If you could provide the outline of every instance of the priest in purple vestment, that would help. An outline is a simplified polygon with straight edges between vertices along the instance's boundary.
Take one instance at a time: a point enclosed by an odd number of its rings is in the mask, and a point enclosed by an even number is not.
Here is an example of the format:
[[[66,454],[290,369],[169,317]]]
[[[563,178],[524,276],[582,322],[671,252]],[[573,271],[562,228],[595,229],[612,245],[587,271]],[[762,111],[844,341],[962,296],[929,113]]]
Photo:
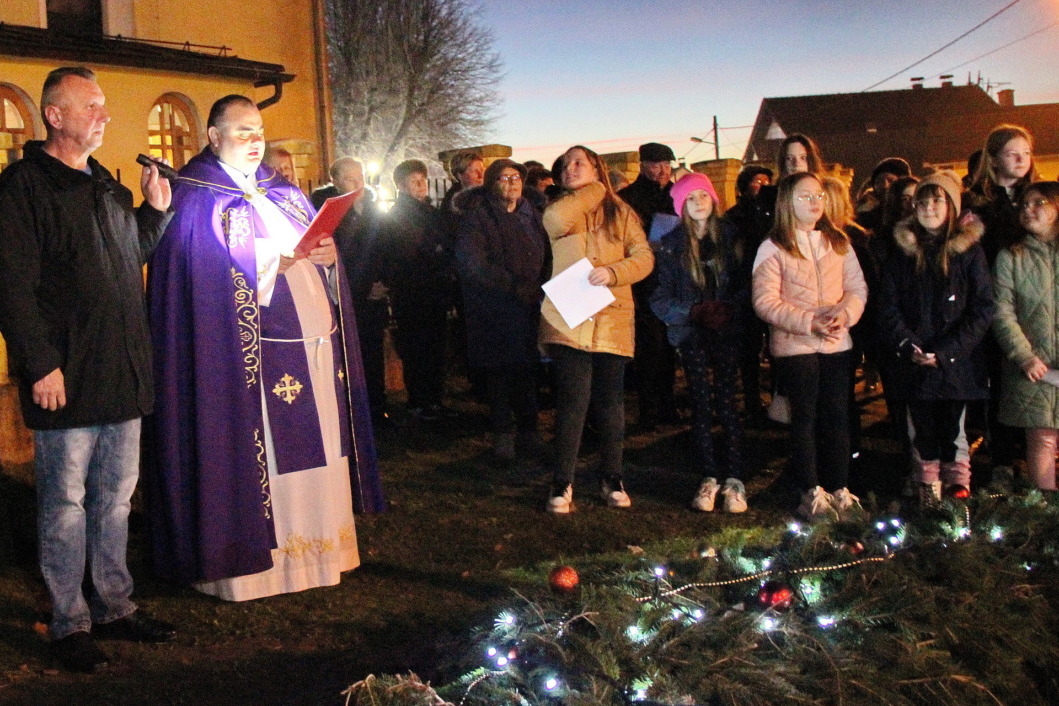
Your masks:
[[[154,457],[143,477],[155,567],[158,575],[228,600],[245,600],[337,583],[341,573],[359,565],[353,512],[381,512],[384,508],[353,310],[332,239],[327,238],[304,259],[290,257],[315,212],[302,193],[262,161],[264,146],[262,118],[256,104],[237,94],[218,100],[211,109],[208,126],[209,145],[180,171],[174,190],[175,213],[149,265],[148,290],[157,388]]]

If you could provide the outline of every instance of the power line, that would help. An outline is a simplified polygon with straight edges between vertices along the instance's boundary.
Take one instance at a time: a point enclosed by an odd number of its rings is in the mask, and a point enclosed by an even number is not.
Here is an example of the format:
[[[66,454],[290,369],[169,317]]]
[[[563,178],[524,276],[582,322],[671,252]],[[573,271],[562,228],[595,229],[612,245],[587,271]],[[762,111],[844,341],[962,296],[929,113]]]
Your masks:
[[[971,34],[1003,13],[1020,2],[1022,0],[1013,0],[1013,1],[970,29],[931,53],[885,78],[860,91],[866,92],[899,76],[929,59]]]
[[[1059,20],[1048,25],[985,53],[979,55],[950,68],[946,69],[935,75],[931,78],[936,78],[949,73],[966,65],[984,58],[1009,47],[1013,45],[1042,33],[1059,25]]]

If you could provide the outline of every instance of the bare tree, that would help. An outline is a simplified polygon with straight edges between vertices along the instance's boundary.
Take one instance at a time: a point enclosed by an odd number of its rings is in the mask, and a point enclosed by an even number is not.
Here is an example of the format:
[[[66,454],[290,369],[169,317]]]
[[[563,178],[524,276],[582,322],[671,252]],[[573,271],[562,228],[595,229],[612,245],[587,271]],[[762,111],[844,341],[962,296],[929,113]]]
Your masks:
[[[500,105],[496,89],[501,77],[501,61],[493,46],[492,34],[480,22],[481,7],[473,0],[328,0],[327,17],[336,139],[341,151],[376,160],[387,167],[408,157],[431,157],[439,151],[483,141]]]

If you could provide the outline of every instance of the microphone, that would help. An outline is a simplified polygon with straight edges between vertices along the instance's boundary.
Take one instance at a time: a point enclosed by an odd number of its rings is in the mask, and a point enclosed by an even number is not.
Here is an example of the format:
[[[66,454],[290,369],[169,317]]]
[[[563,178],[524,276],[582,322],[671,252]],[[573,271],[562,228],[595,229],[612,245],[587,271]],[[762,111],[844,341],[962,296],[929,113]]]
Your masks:
[[[160,161],[143,154],[139,154],[136,159],[137,163],[147,167],[153,166],[157,167],[159,175],[171,181],[175,180],[177,176],[177,171],[170,166]]]

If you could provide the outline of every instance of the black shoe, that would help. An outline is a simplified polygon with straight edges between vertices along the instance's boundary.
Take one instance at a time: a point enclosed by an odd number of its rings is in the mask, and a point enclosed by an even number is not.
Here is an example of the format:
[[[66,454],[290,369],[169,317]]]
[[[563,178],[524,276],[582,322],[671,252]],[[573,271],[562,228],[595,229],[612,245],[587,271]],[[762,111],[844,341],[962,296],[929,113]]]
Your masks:
[[[108,658],[98,647],[93,639],[92,635],[84,631],[77,631],[51,643],[51,649],[63,667],[71,671],[83,673],[93,673],[103,669],[108,666]]]
[[[117,639],[147,643],[162,643],[171,641],[176,635],[175,627],[169,623],[149,617],[138,610],[130,615],[108,623],[94,625],[94,631],[97,636],[106,639]]]

